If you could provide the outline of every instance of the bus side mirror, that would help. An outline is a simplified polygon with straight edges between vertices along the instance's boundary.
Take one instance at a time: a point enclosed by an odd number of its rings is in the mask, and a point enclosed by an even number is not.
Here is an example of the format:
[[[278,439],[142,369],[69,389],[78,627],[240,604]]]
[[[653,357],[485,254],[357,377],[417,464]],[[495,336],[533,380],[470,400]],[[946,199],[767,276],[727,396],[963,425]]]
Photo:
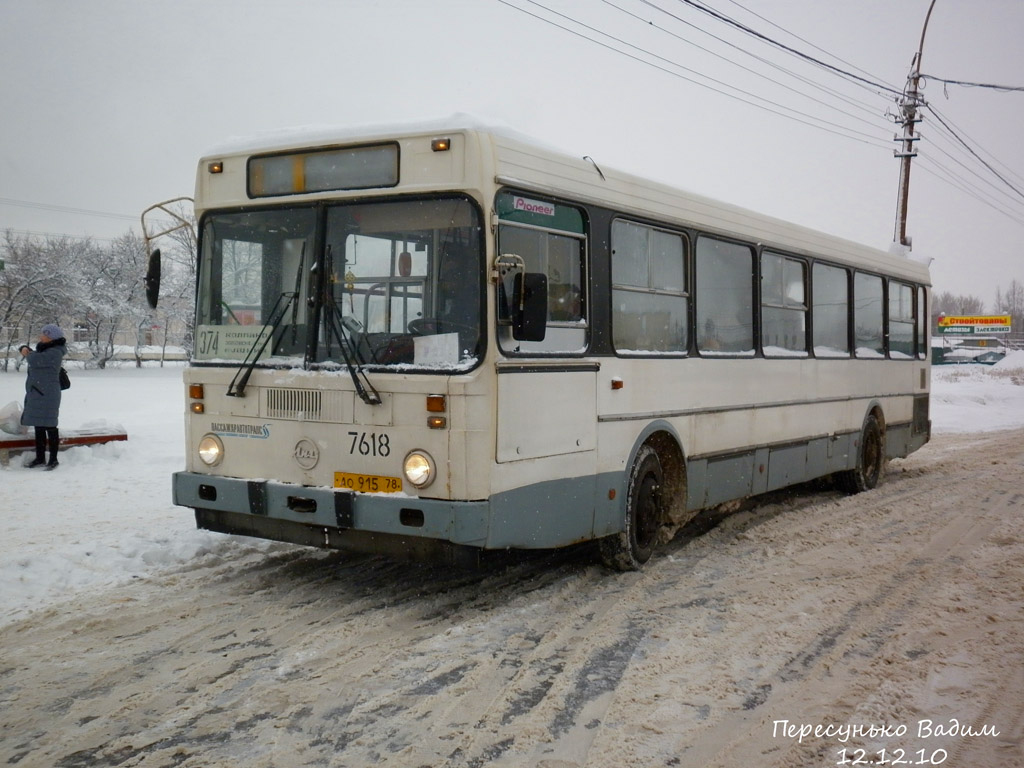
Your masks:
[[[146,297],[150,307],[155,309],[157,305],[161,278],[161,258],[160,249],[155,249],[149,258],[147,273],[145,277],[145,287]]]
[[[547,275],[542,273],[529,273],[517,272],[514,279],[513,304],[511,315],[513,338],[517,340],[538,342],[543,341],[545,337],[548,307]]]

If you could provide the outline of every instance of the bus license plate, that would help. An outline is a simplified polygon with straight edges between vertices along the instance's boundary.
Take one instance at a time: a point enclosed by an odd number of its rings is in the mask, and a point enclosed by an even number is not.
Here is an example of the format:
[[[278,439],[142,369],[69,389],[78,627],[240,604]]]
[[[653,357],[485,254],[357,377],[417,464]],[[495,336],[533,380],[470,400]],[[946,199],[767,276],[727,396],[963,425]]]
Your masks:
[[[394,493],[402,491],[402,480],[396,477],[368,475],[342,472],[335,472],[334,479],[334,487],[347,489],[352,491],[366,493]]]

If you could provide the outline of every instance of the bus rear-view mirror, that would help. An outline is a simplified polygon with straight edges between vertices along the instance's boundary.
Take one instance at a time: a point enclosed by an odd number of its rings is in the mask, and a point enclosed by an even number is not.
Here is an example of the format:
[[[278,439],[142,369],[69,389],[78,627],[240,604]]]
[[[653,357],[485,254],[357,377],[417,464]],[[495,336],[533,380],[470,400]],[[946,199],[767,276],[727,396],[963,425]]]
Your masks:
[[[155,309],[157,307],[161,276],[161,255],[159,249],[155,249],[149,257],[147,272],[145,279],[145,287],[146,297],[150,307]]]
[[[548,304],[547,276],[542,273],[526,273],[520,272],[515,274],[513,297],[513,306],[511,314],[513,336],[515,340],[538,342],[545,339]]]

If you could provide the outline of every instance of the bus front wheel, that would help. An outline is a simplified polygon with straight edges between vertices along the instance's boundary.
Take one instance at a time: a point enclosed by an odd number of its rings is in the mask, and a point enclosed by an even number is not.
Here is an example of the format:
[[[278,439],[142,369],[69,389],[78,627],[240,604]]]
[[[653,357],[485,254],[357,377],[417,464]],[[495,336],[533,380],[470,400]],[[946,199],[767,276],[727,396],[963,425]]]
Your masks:
[[[644,445],[639,450],[633,465],[628,484],[624,528],[621,532],[598,540],[602,560],[606,566],[622,571],[637,570],[650,559],[663,518],[663,506],[662,490],[664,483],[663,468],[656,452],[650,445]]]
[[[885,462],[885,447],[881,428],[876,415],[870,415],[865,423],[858,448],[856,468],[838,474],[838,479],[840,488],[850,494],[857,493],[873,489],[880,483],[884,474]]]

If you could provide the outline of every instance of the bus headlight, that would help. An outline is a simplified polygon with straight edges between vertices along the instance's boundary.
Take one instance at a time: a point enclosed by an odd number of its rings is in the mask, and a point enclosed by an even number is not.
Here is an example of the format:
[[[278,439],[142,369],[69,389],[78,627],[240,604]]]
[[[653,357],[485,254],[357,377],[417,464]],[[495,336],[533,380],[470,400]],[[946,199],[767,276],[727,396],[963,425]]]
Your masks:
[[[212,434],[206,434],[200,441],[198,447],[198,453],[201,460],[208,466],[214,466],[220,463],[224,454],[224,447],[220,438]]]
[[[429,455],[421,451],[412,451],[406,457],[403,464],[403,469],[406,479],[416,487],[421,488],[427,487],[435,478],[435,470],[434,463]]]

